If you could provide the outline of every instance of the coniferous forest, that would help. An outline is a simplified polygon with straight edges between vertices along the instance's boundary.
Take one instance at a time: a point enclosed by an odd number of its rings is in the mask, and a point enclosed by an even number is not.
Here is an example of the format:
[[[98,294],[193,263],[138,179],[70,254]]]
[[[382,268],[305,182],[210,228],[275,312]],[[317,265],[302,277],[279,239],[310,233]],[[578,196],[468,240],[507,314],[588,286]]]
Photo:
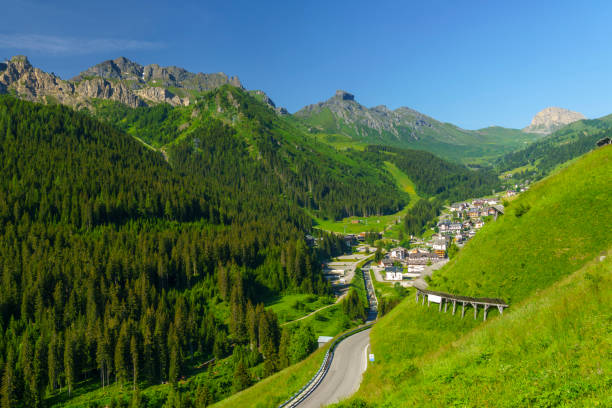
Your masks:
[[[177,382],[185,373],[186,361],[223,357],[248,348],[256,357],[240,359],[238,367],[264,359],[265,376],[283,367],[289,357],[280,354],[281,334],[276,316],[261,306],[260,292],[278,293],[295,291],[324,294],[330,290],[321,276],[317,253],[303,242],[304,233],[310,229],[310,220],[299,207],[282,197],[278,183],[261,169],[227,126],[212,120],[198,134],[198,147],[189,139],[172,147],[169,164],[160,153],[148,149],[134,139],[86,115],[61,106],[43,106],[5,96],[0,99],[0,254],[0,267],[3,289],[0,293],[0,345],[3,406],[44,406],[45,389],[65,388],[70,392],[79,380],[98,377],[101,387],[116,382],[123,384]]]

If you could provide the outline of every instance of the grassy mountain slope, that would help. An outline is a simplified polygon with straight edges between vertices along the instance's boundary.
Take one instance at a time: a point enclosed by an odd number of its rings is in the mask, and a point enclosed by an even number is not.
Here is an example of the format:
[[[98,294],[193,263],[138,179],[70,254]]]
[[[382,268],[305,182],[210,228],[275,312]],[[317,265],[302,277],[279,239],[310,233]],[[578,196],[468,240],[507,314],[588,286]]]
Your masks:
[[[579,339],[582,333],[601,333],[593,344],[609,347],[609,335],[599,329],[609,323],[609,311],[604,310],[605,298],[592,298],[582,312],[580,306],[581,297],[568,291],[567,299],[574,299],[572,305],[555,296],[560,289],[552,289],[549,301],[568,308],[568,319],[554,320],[537,320],[548,326],[541,338],[519,325],[522,317],[538,307],[538,290],[544,290],[576,271],[612,246],[609,232],[612,216],[607,209],[612,198],[611,184],[612,148],[606,147],[592,152],[572,165],[536,185],[527,193],[522,195],[509,206],[507,213],[494,223],[490,223],[444,268],[436,273],[430,287],[464,295],[501,297],[509,301],[511,306],[501,317],[482,325],[482,308],[477,320],[472,319],[472,309],[467,310],[465,319],[417,304],[410,297],[379,322],[371,332],[371,345],[378,361],[368,369],[359,392],[348,406],[359,399],[377,405],[391,406],[420,405],[447,406],[455,404],[462,406],[480,406],[477,392],[465,393],[462,387],[479,385],[488,392],[488,405],[501,396],[500,383],[491,373],[497,372],[520,375],[513,387],[520,388],[521,381],[533,384],[529,395],[554,394],[558,383],[545,368],[533,372],[524,367],[538,368],[538,357],[547,368],[551,366],[556,348],[571,343],[581,355],[569,373],[589,372],[589,352],[572,339]],[[493,334],[494,339],[487,337],[493,324],[515,336],[512,346],[529,350],[522,367],[511,366],[518,358],[515,352],[506,350],[506,343],[493,340],[506,337]],[[576,392],[588,399],[590,394],[603,395],[603,389],[610,386],[609,381],[593,375],[576,386]],[[477,383],[473,373],[462,369],[450,370],[467,362],[472,366],[489,365],[481,382]],[[441,393],[432,385],[433,373],[442,373],[434,380],[448,388],[448,394]],[[570,318],[578,312],[585,321],[582,328]],[[518,405],[513,395],[507,394],[508,406]],[[559,337],[556,343],[550,343],[553,329]],[[454,354],[446,360],[440,359],[450,352],[463,354]],[[479,344],[487,344],[487,348],[479,348]],[[593,316],[586,310],[596,310]],[[603,267],[609,271],[609,262]],[[497,315],[495,310],[489,317]]]
[[[612,337],[609,305],[612,300],[612,251],[604,262],[594,261],[551,287],[513,306],[513,310],[502,318],[486,323],[459,338],[459,317],[414,305],[414,300],[409,298],[380,322],[370,336],[378,362],[369,368],[357,397],[341,406],[375,407],[432,406],[440,407],[457,406],[481,407],[486,406],[504,407],[527,406],[541,407],[560,406],[607,406],[611,403]],[[432,327],[432,321],[438,321],[439,327]],[[420,345],[433,342],[426,347]]]
[[[432,283],[435,287],[468,295],[501,297],[513,301],[521,299],[535,289],[542,288],[572,272],[610,245],[610,236],[607,226],[612,225],[612,215],[608,209],[612,198],[612,150],[608,147],[592,152],[556,174],[532,186],[506,209],[506,215],[486,227],[442,270],[437,273]]]

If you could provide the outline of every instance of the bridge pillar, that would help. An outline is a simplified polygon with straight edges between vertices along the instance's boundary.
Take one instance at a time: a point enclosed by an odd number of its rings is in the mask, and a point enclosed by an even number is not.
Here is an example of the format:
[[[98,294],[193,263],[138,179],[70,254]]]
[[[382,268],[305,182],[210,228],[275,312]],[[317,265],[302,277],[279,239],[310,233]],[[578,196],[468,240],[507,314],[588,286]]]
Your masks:
[[[461,317],[463,318],[464,317],[465,309],[465,302],[462,302],[462,313]]]
[[[439,312],[441,311],[442,307],[442,303],[444,302],[444,298],[442,298],[439,304]]]
[[[488,308],[489,308],[489,305],[486,305],[485,303],[484,308],[484,314],[483,321],[486,321]]]
[[[452,314],[455,315],[456,307],[456,300],[453,300],[453,307]]]
[[[448,302],[446,299],[444,307],[444,311],[445,313],[447,312]]]
[[[478,305],[473,303],[472,304],[472,305],[474,309],[474,319],[478,318],[477,317],[478,309]]]

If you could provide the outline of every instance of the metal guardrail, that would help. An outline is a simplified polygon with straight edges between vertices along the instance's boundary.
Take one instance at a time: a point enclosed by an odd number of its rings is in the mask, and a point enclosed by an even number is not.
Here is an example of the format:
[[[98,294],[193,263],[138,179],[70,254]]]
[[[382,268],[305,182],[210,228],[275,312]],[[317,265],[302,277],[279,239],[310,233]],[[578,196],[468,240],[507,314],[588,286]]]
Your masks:
[[[291,408],[296,406],[311,394],[320,383],[327,373],[331,364],[333,358],[334,350],[341,341],[355,334],[368,329],[374,325],[374,322],[366,324],[341,335],[341,336],[334,340],[326,353],[322,363],[319,369],[306,385],[305,385],[277,408]]]

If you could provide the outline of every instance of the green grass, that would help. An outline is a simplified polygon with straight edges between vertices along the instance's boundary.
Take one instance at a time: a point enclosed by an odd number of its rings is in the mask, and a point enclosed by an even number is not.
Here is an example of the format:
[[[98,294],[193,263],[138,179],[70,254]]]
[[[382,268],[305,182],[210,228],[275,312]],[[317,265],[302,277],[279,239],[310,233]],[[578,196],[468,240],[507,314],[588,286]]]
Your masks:
[[[266,302],[266,308],[273,310],[277,314],[280,324],[298,319],[318,309],[328,305],[334,302],[334,298],[327,296],[320,296],[309,294],[291,294],[272,299]]]
[[[351,323],[343,312],[340,304],[336,304],[321,311],[309,317],[294,323],[288,323],[288,327],[295,324],[302,324],[310,325],[313,329],[316,336],[334,336],[346,330],[351,327],[355,326],[355,324]]]
[[[551,287],[514,306],[514,310],[503,317],[484,324],[460,338],[474,323],[473,318],[463,319],[417,305],[410,299],[390,313],[371,333],[371,341],[378,360],[367,371],[363,384],[357,395],[342,406],[355,406],[358,400],[364,400],[373,406],[397,407],[404,406],[435,406],[504,407],[527,406],[549,407],[556,406],[611,406],[612,332],[610,323],[612,316],[609,307],[612,302],[612,260],[610,251],[604,262],[594,261]],[[401,325],[407,319],[417,324]]]
[[[493,223],[489,223],[443,268],[434,275],[432,285],[440,289],[466,295],[500,297],[512,302],[522,299],[535,290],[544,288],[566,275],[573,272],[601,251],[607,249],[611,241],[610,228],[612,217],[609,206],[612,201],[612,148],[603,148],[592,152],[568,167],[534,185],[527,192],[523,193],[506,208],[506,214]],[[516,216],[521,208],[529,209],[523,216]]]
[[[439,313],[436,304],[430,308],[415,303],[413,293],[379,322],[371,331],[371,346],[378,359],[366,372],[360,391],[347,406],[356,405],[356,399],[383,406],[552,406],[572,404],[590,406],[610,394],[611,314],[609,309],[611,288],[609,259],[602,264],[595,263],[575,273],[612,246],[609,228],[612,222],[609,204],[612,200],[612,147],[606,147],[592,152],[554,175],[538,183],[511,203],[504,216],[487,226],[451,261],[433,276],[432,288],[464,295],[500,297],[510,302],[510,308],[500,317],[497,311],[490,312],[488,322],[482,324],[482,308],[476,321],[470,308],[463,319],[450,313]]]
[[[537,169],[537,166],[529,164],[526,165],[522,166],[521,166],[505,172],[499,175],[500,179],[505,179],[505,176],[509,175],[513,175],[519,172],[528,171],[534,170]]]
[[[338,221],[323,219],[319,217],[313,217],[315,228],[318,228],[327,231],[350,234],[355,234],[372,231],[379,232],[383,231],[388,225],[395,222],[404,212],[403,210],[394,214],[388,215],[365,217],[348,217]],[[362,221],[359,223],[351,223],[356,220]]]

